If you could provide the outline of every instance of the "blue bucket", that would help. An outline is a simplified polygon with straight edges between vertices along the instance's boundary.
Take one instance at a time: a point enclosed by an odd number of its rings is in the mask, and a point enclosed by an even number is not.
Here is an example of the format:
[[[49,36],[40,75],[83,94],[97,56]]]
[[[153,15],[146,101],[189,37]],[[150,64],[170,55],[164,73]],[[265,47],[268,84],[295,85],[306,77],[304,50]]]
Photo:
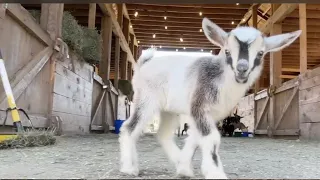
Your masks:
[[[115,134],[119,134],[120,133],[120,129],[124,121],[125,120],[115,120],[115,124],[114,122],[115,128]]]
[[[249,133],[250,132],[242,132],[242,137],[248,137]]]

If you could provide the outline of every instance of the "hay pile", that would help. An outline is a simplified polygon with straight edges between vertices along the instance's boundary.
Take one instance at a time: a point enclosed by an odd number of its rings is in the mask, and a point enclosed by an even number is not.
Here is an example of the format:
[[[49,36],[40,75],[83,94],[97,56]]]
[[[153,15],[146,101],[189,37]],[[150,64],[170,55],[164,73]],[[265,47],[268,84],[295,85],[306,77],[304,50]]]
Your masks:
[[[101,58],[102,44],[102,39],[101,35],[98,30],[94,29],[90,29],[86,27],[79,25],[78,22],[72,14],[68,11],[64,11],[62,25],[62,37],[63,41],[67,44],[70,49],[79,55],[80,59],[84,60],[89,63],[94,64],[98,64]],[[35,19],[39,24],[40,22],[41,11],[37,10],[29,10],[29,12]]]
[[[54,133],[52,130],[26,130],[26,132],[18,134],[17,138],[14,138],[10,139],[0,142],[0,149],[16,148],[33,147],[38,147],[50,145],[55,144],[56,140]]]

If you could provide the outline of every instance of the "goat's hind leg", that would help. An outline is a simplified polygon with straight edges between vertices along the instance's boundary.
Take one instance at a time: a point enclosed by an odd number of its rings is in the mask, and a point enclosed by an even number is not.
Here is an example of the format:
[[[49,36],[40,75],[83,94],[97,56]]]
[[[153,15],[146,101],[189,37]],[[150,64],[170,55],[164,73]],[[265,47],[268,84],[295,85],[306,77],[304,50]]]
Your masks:
[[[120,135],[119,139],[120,147],[120,171],[123,173],[136,176],[139,174],[138,163],[138,156],[136,146],[138,139],[142,133],[144,128],[150,119],[151,120],[158,109],[156,104],[152,103],[145,98],[143,103],[137,102],[133,112],[129,119],[124,122],[120,130]]]
[[[158,140],[162,146],[170,161],[172,161],[176,166],[178,161],[178,157],[180,154],[180,149],[177,145],[174,140],[174,131],[179,125],[179,120],[177,115],[172,113],[165,112],[161,112],[160,117],[160,123],[159,128],[157,133],[158,137]]]

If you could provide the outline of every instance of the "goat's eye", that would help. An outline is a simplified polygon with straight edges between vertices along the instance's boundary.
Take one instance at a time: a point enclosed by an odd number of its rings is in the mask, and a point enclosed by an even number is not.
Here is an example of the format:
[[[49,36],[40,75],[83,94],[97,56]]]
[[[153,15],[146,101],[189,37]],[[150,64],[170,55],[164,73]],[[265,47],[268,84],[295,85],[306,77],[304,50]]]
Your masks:
[[[259,57],[263,56],[264,52],[263,51],[259,51],[258,54],[258,56],[261,56]]]
[[[225,54],[228,56],[230,56],[230,51],[229,50],[225,50]]]

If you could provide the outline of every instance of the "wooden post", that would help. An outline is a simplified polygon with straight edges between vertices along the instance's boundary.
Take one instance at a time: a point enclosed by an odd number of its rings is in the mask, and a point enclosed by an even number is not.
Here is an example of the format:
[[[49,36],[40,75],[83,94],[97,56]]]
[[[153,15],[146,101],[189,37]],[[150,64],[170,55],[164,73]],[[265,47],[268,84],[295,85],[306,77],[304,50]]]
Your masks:
[[[127,80],[128,78],[128,64],[127,53],[125,51],[121,51],[121,58],[122,56],[121,62],[122,60],[121,67],[121,71],[120,69],[121,75],[121,79]],[[129,40],[129,20],[127,18],[123,17],[123,25],[122,30],[125,38],[128,44]]]
[[[99,74],[105,83],[109,83],[108,82],[110,78],[110,68],[111,56],[112,38],[112,22],[110,17],[105,15],[104,15],[102,19],[102,33],[103,45],[102,58],[100,62],[99,69]]]
[[[64,4],[62,3],[43,3],[41,6],[40,26],[49,33],[50,36],[52,40],[56,40],[57,37],[61,37],[62,27],[63,12],[64,8]]]
[[[307,26],[306,9],[306,5],[305,3],[303,4],[299,4],[299,25],[302,32],[300,36],[300,74],[301,74],[307,71]]]
[[[257,28],[258,20],[258,15],[257,13],[258,9],[258,5],[256,5],[252,7],[252,24],[254,28]],[[258,79],[257,79],[254,85],[254,98],[259,90],[259,88],[261,77]],[[257,102],[253,97],[254,105],[254,122],[257,122]]]
[[[135,57],[134,46],[134,35],[132,34],[130,34],[130,44],[129,44],[131,52],[132,52],[134,57]],[[128,79],[129,80],[131,81],[133,75],[132,66],[133,66],[131,62],[127,62],[131,65],[130,66],[128,65],[129,70]]]
[[[88,24],[88,28],[93,29],[95,29],[96,11],[96,3],[90,3],[89,5],[89,9]]]
[[[282,72],[281,70],[282,66],[282,51],[280,51],[276,52],[270,53],[270,85],[272,85],[278,87],[281,85],[281,80],[280,76]],[[270,99],[269,113],[269,117],[268,122],[269,122],[268,127],[268,137],[272,137],[274,133],[274,121],[276,117],[275,114],[275,109],[276,105],[275,98],[273,95]],[[270,32],[270,35],[274,35],[281,34],[282,32],[282,25],[279,23],[274,23]],[[279,6],[278,4],[272,4],[272,12],[274,13]]]
[[[47,3],[43,3],[42,5],[41,3],[41,9],[40,26],[49,33],[51,39],[54,41],[59,37],[61,37],[62,31],[62,21],[63,17],[64,5],[63,3],[57,3],[51,4]],[[53,93],[55,77],[55,70],[56,60],[54,55],[50,59],[50,79],[49,84],[50,88],[49,97],[48,95],[49,100],[48,117],[50,118],[52,117],[53,101]]]
[[[258,13],[257,15],[258,9],[258,5],[256,5],[252,7],[252,24],[254,28],[257,28],[258,20]],[[259,87],[260,79],[262,78],[260,78],[256,81],[255,85],[255,89],[254,93],[257,93],[259,91]]]

